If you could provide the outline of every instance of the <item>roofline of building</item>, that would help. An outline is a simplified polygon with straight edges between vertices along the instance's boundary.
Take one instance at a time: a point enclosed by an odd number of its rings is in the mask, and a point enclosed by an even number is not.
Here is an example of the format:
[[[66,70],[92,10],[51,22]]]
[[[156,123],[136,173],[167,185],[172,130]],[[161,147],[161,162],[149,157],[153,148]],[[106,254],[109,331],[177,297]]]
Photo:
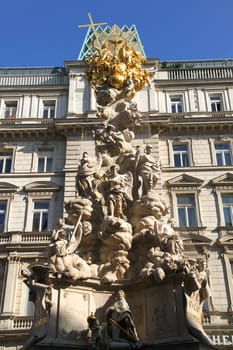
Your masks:
[[[162,60],[158,58],[147,58],[147,63],[152,64],[157,62],[160,64],[160,68],[164,69],[169,68],[173,68],[171,69],[178,68],[194,68],[199,67],[197,68],[212,67],[233,67],[233,58],[208,59],[181,60]],[[85,60],[80,60],[74,59],[76,60],[64,60],[64,66],[39,66],[5,67],[0,67],[0,75],[16,75],[18,70],[18,75],[21,72],[26,72],[29,74],[35,74],[35,71],[38,71],[37,74],[41,73],[42,74],[64,74],[67,68],[77,66],[82,67],[86,66]]]

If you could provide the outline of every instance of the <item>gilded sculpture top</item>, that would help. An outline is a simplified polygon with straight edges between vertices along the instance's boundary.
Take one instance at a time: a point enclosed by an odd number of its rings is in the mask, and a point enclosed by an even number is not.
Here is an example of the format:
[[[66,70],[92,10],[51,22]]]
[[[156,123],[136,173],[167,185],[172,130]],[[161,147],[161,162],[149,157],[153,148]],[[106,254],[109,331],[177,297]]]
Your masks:
[[[124,91],[124,97],[133,98],[136,92],[142,89],[146,84],[150,82],[151,73],[142,68],[146,61],[140,42],[135,39],[135,33],[129,30],[123,30],[116,25],[104,31],[100,31],[94,28],[100,24],[94,24],[90,15],[90,27],[94,34],[90,45],[92,49],[86,59],[89,66],[87,73],[87,78],[92,87],[96,90],[99,90],[102,86],[116,89],[119,91]]]

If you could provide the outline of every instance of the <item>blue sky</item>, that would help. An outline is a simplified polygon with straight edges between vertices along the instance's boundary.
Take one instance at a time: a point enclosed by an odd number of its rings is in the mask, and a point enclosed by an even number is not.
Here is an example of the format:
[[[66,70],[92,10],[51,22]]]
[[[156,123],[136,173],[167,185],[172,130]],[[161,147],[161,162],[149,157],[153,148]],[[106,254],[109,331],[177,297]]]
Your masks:
[[[115,24],[119,26],[135,24],[148,58],[159,58],[164,61],[175,60],[206,59],[222,59],[233,58],[233,0],[117,0],[68,0],[64,1],[58,0],[2,0],[0,9],[1,9],[0,31],[1,35],[0,48],[0,66],[5,67],[50,66],[58,66],[63,65],[65,60],[75,60],[79,54],[87,29],[78,29],[78,25],[88,23],[88,12],[90,12],[95,22],[106,22],[111,26]]]

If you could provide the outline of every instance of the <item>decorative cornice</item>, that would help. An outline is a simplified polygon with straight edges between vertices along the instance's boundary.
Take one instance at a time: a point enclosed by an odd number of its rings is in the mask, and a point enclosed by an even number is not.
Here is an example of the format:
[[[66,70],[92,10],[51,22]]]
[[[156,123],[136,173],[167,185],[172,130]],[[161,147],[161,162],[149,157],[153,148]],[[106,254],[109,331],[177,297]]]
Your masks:
[[[198,178],[183,173],[183,174],[176,176],[176,177],[166,181],[166,185],[169,187],[176,188],[182,188],[186,187],[191,188],[196,188],[201,186],[204,182],[205,181]]]
[[[30,193],[46,192],[47,193],[59,191],[58,190],[62,187],[57,184],[51,182],[45,181],[38,181],[40,182],[35,182],[28,184],[24,186],[24,191]]]
[[[221,188],[219,187],[223,188],[221,189],[225,188],[227,189],[230,185],[232,189],[233,183],[233,173],[228,172],[226,173],[221,175],[217,177],[210,180],[209,183],[213,186]]]
[[[0,182],[0,194],[2,193],[6,194],[4,193],[13,193],[17,191],[18,189],[18,187],[9,183],[5,182]]]
[[[42,139],[52,137],[58,137],[67,133],[69,134],[72,130],[89,129],[95,128],[103,123],[103,120],[96,117],[93,112],[82,114],[71,113],[67,114],[66,118],[52,119],[39,119],[35,118],[31,119],[18,119],[10,120],[0,119],[0,134],[1,140],[9,140],[9,138],[23,139],[25,138]],[[161,114],[151,111],[152,112],[142,113],[142,125],[149,125],[154,128],[155,132],[161,135],[188,135],[200,133],[204,133],[222,135],[233,132],[233,112],[228,116],[222,114],[217,118],[218,114],[199,113],[199,117],[193,114],[185,115]]]

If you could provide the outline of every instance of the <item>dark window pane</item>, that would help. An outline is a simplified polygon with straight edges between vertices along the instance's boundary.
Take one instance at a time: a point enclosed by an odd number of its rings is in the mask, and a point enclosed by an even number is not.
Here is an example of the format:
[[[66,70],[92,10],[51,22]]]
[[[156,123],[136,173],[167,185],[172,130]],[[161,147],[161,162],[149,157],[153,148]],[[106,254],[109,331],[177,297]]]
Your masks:
[[[0,215],[0,232],[4,232],[5,219],[5,215],[3,216],[4,215]]]
[[[35,202],[34,207],[34,209],[48,209],[49,205],[49,202]]]
[[[185,151],[187,152],[188,149],[186,144],[182,144],[184,145],[173,145],[173,151],[178,151],[176,152]]]
[[[43,118],[48,118],[48,109],[44,109],[43,114]]]
[[[178,107],[178,113],[182,113],[183,111],[182,105],[179,104],[177,107]]]
[[[218,150],[224,150],[229,151],[230,149],[229,144],[223,144],[225,143],[221,144],[217,144],[219,143],[215,144],[215,149]]]
[[[222,158],[222,154],[221,153],[217,153],[216,155],[217,165],[222,166],[223,164]]]
[[[10,159],[6,159],[5,166],[5,173],[10,173],[11,172],[11,168],[12,160]]]
[[[43,213],[42,219],[41,230],[43,231],[47,230],[48,224],[48,215],[47,213]]]
[[[223,195],[225,194],[222,195],[222,200],[223,204],[232,204],[233,206],[233,195],[229,194],[227,194]]]
[[[196,224],[195,209],[193,208],[188,208],[188,216],[189,226],[192,227],[197,226]]]
[[[178,208],[179,225],[179,226],[183,227],[187,226],[185,212],[185,208]]]
[[[225,165],[228,166],[232,165],[231,158],[230,154],[229,153],[225,153]]]
[[[5,213],[0,213],[0,226],[3,226],[4,228],[5,218]]]
[[[189,162],[188,155],[187,153],[182,153],[182,160],[184,168],[185,166],[189,166]]]
[[[47,170],[46,168],[47,172],[51,172],[52,170],[52,158],[47,158]]]
[[[3,211],[5,212],[6,210],[6,203],[4,202],[0,202],[0,212]]]
[[[211,106],[211,110],[212,112],[216,112],[216,107],[215,103],[212,103]]]
[[[55,110],[53,109],[51,109],[50,112],[50,118],[54,118],[55,114]]]
[[[195,202],[194,197],[194,195],[190,194],[192,195],[178,195],[177,197],[177,201],[178,205],[190,205],[194,206]]]
[[[172,113],[176,113],[176,106],[174,105],[171,106]]]
[[[174,165],[177,167],[181,167],[181,159],[180,154],[174,154]]]
[[[40,217],[40,213],[34,213],[33,218],[33,231],[39,231]]]
[[[177,97],[172,97],[171,100],[171,102],[176,102],[181,103],[181,98]]]
[[[228,207],[224,207],[226,208],[223,208],[224,212],[225,224],[227,226],[232,226],[231,210],[232,209]]]
[[[44,158],[39,158],[38,161],[38,172],[44,172],[44,165],[45,161]]]

